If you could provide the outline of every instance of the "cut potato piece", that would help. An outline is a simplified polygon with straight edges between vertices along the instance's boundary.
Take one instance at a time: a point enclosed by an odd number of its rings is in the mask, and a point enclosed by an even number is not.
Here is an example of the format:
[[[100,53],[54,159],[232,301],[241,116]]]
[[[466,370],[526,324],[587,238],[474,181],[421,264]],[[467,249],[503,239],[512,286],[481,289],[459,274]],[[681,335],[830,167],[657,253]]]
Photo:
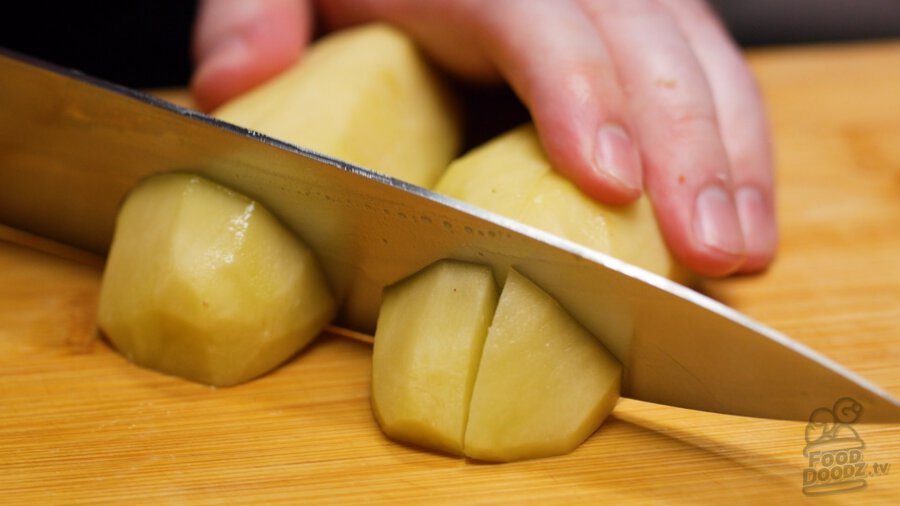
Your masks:
[[[136,364],[211,385],[224,386],[243,382],[271,370],[310,342],[333,317],[337,306],[311,251],[260,204],[197,176],[175,173],[149,177],[133,189],[121,208],[103,279],[99,304],[99,325],[116,348]]]
[[[461,123],[456,102],[441,79],[407,36],[386,25],[371,25],[337,32],[322,39],[306,52],[298,64],[266,83],[220,108],[213,114],[223,120],[363,166],[420,186],[431,187],[458,151],[461,140]]]
[[[595,337],[578,324],[553,298],[517,272],[511,270],[499,299],[490,267],[454,261],[441,261],[386,289],[378,321],[373,359],[372,404],[375,418],[387,436],[424,447],[487,461],[510,461],[569,453],[598,428],[617,402],[623,368]]]
[[[657,225],[649,200],[645,196],[628,206],[612,206],[599,203],[580,192],[575,185],[553,170],[542,148],[532,125],[526,125],[503,135],[453,162],[435,187],[435,191],[514,219],[621,259],[658,274],[681,280],[686,280],[686,272],[675,263],[667,249]]]
[[[453,261],[441,261],[400,283],[386,289],[378,319],[373,356],[372,401],[375,417],[382,429],[389,437],[426,447],[461,455],[471,393],[485,336],[497,303],[497,288],[490,269],[485,266]]]
[[[517,272],[510,270],[486,339],[472,396],[465,439],[465,455],[477,459],[491,461],[507,461],[564,454],[570,452],[596,430],[615,405],[619,395],[622,367],[600,342],[582,327],[549,295]]]

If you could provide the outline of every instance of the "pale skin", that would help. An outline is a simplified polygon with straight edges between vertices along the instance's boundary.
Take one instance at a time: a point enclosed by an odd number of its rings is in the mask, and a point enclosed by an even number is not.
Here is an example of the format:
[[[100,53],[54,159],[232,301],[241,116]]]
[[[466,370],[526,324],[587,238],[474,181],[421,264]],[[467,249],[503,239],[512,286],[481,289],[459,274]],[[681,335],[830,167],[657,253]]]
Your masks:
[[[738,49],[703,0],[201,0],[194,41],[196,69],[191,86],[198,104],[208,111],[264,81],[300,58],[312,35],[314,15],[330,29],[372,21],[390,22],[411,34],[436,62],[462,78],[478,82],[507,82],[530,111],[547,153],[556,168],[590,196],[611,204],[628,203],[646,192],[653,203],[659,223],[671,251],[685,265],[698,273],[713,276],[761,271],[771,263],[777,245],[771,152],[768,129],[760,93]]]

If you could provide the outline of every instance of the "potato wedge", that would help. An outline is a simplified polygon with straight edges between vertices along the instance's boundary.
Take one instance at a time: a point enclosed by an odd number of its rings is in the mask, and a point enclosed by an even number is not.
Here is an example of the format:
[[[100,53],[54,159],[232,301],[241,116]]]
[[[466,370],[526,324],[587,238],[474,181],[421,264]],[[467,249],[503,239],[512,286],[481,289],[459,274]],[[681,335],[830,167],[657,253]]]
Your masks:
[[[490,461],[511,461],[570,453],[600,426],[618,400],[623,367],[602,344],[576,321],[549,295],[515,270],[511,270],[504,286],[484,346],[472,396],[465,438],[465,455],[476,459]]]
[[[373,354],[372,403],[375,417],[383,431],[390,437],[425,447],[461,455],[471,394],[485,337],[498,300],[496,284],[490,269],[486,266],[454,261],[439,261],[412,277],[386,289],[378,320]]]

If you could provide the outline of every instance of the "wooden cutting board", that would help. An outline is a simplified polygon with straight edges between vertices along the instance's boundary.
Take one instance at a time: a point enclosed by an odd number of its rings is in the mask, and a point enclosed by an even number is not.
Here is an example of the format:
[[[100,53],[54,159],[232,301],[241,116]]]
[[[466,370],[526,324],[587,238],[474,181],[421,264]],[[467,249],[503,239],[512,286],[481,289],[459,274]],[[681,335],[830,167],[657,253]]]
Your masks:
[[[623,400],[603,427],[570,456],[490,466],[422,451],[385,440],[375,425],[369,407],[370,345],[331,334],[276,372],[241,387],[215,390],[131,366],[97,336],[94,319],[101,268],[100,259],[28,238],[7,229],[0,232],[0,469],[0,504],[189,503],[193,504],[424,503],[664,503],[803,502],[813,499],[803,494],[805,424],[723,416]],[[776,265],[765,275],[705,283],[704,292],[832,357],[900,396],[900,43],[763,50],[749,55],[768,101],[776,139],[782,246]],[[888,475],[867,476],[865,489],[819,498],[819,502],[897,503],[900,498],[900,426],[858,424],[854,428],[865,445],[860,455],[871,473],[890,463]]]

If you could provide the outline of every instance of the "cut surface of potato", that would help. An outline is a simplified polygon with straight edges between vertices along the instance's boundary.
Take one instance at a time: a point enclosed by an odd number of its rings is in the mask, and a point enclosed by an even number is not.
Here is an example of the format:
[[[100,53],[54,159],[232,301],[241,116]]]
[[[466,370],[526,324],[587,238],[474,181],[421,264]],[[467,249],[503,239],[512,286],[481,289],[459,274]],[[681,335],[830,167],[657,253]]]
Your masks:
[[[511,270],[504,286],[484,346],[472,396],[465,438],[465,455],[476,459],[490,461],[507,461],[564,454],[573,450],[599,427],[618,401],[622,371],[621,365],[598,340],[577,323],[552,297],[516,271]]]
[[[290,231],[258,203],[198,176],[174,173],[149,177],[132,190],[121,208],[102,283],[99,305],[99,325],[111,342],[127,358],[140,365],[210,385],[225,386],[243,382],[271,370],[309,343],[333,317],[337,305],[311,251]]]
[[[471,393],[485,337],[497,303],[497,289],[491,270],[485,266],[455,261],[440,261],[411,277],[385,290],[374,341],[372,389],[372,403],[375,417],[383,431],[391,438],[455,454],[461,455]]]
[[[541,146],[533,125],[524,125],[476,149],[452,163],[435,187],[435,191],[514,219],[631,263],[657,274],[683,280],[686,273],[673,260],[667,249],[657,225],[649,200],[645,196],[628,206],[611,206],[600,203],[584,195],[575,185],[553,170]]]
[[[336,32],[315,43],[292,68],[215,111],[213,116],[273,137],[321,152],[420,186],[431,187],[458,151],[461,141],[461,121],[456,102],[441,79],[408,36],[387,25],[376,24]]]

